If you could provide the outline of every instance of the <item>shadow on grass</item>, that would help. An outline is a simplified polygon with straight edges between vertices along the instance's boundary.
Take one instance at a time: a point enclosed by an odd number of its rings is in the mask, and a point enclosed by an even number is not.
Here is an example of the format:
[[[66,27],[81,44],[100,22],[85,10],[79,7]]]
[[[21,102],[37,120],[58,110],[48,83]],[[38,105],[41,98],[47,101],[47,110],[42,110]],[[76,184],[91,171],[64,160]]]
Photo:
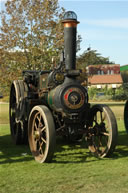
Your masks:
[[[56,143],[56,148],[52,163],[60,164],[67,163],[75,163],[92,162],[97,161],[100,159],[93,156],[88,149],[86,143],[84,142],[83,144],[82,142],[72,143],[67,141],[61,137],[58,137]],[[29,147],[30,146],[26,145],[17,146],[13,144],[12,140],[10,135],[6,135],[4,136],[0,136],[0,164],[4,164],[20,162],[24,162],[34,160],[29,149]],[[128,133],[127,135],[125,131],[121,132],[119,132],[118,141],[118,145],[117,143],[116,149],[110,158],[111,160],[113,159],[117,159],[121,157],[127,157],[128,155]],[[105,159],[101,159],[99,160],[103,160]]]
[[[89,151],[87,146],[85,142],[81,144],[80,143],[76,144],[67,143],[63,138],[58,140],[59,144],[58,142],[57,148],[56,150],[57,154],[54,160],[54,162],[59,163],[73,163],[90,162],[94,162],[94,161],[110,159],[112,160],[117,159],[123,157],[127,157],[128,155],[128,134],[124,131],[120,131],[118,135],[118,140],[116,148],[112,155],[108,158],[97,158]],[[65,144],[67,147],[67,149],[64,148]],[[70,158],[70,160],[68,159],[66,159],[66,157]]]
[[[58,164],[65,164],[74,163],[74,164],[86,162],[92,162],[97,161],[101,158],[97,158],[92,155],[88,148],[86,143],[84,142],[73,142],[66,140],[62,137],[58,137],[57,140],[57,142],[55,154],[52,162]]]
[[[125,157],[127,157],[128,155],[128,134],[124,131],[120,131],[118,135],[118,141],[116,149],[113,155],[114,158]]]
[[[19,145],[17,146],[13,144],[12,140],[10,135],[6,135],[4,136],[0,136],[0,164],[14,163],[19,162],[29,161],[33,159],[30,152],[29,147],[25,145],[19,146]]]
[[[86,158],[90,157],[90,161],[98,161],[90,153],[85,144],[75,143],[73,143],[66,141],[62,138],[57,138],[56,144],[56,148],[55,153],[53,157],[52,163],[60,164],[65,163],[77,163],[88,162]],[[12,140],[10,135],[3,135],[5,136],[0,136],[0,164],[10,164],[20,162],[24,162],[34,160],[33,156],[32,156],[28,145],[19,145],[17,146],[13,144]]]

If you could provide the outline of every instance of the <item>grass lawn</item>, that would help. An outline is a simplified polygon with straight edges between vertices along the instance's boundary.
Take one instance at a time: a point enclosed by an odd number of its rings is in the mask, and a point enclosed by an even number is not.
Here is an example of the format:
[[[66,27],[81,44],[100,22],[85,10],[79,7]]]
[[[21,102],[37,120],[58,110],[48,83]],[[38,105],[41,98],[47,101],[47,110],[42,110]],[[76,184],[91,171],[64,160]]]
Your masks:
[[[0,124],[7,123],[9,123],[9,113],[8,110],[9,112],[9,107],[8,103],[0,103]]]
[[[33,157],[32,157],[28,146],[15,146],[12,142],[10,135],[8,120],[6,117],[0,120],[4,120],[0,125],[0,193],[63,193],[127,193],[128,191],[128,136],[125,132],[123,121],[122,119],[123,115],[123,105],[119,113],[118,107],[115,111],[116,112],[118,111],[120,119],[118,119],[118,127],[119,131],[118,144],[114,153],[111,158],[99,159],[95,158],[84,145],[76,144],[66,144],[64,140],[57,139],[57,144],[56,151],[54,155],[53,162],[49,164],[40,164],[34,161]],[[1,104],[0,118],[3,111],[2,105]],[[8,113],[6,111],[5,114],[7,117]]]

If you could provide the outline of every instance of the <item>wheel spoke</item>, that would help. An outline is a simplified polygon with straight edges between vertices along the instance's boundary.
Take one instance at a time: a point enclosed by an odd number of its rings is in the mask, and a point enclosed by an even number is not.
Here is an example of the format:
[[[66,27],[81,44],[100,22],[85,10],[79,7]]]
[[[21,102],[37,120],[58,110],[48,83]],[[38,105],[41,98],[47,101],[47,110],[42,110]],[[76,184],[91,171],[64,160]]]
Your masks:
[[[41,140],[46,144],[47,143],[45,139],[42,137],[41,136]]]
[[[43,142],[40,142],[39,140],[39,151],[42,155],[43,154],[43,150],[42,145],[43,147]]]
[[[34,125],[35,130],[37,130],[37,126],[36,121]]]
[[[106,132],[99,132],[103,135],[106,136],[110,136],[110,134]]]
[[[45,125],[42,129],[41,127],[41,132],[45,131],[46,129]]]
[[[41,119],[41,115],[42,114],[38,113],[37,118],[39,122],[39,126],[40,125]]]

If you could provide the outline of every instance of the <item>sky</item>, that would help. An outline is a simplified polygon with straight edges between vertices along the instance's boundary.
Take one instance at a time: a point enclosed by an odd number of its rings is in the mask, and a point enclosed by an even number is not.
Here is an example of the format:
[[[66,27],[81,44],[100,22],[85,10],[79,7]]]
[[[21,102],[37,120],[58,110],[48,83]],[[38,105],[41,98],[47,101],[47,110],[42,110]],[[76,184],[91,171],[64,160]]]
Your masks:
[[[123,65],[128,64],[128,1],[89,1],[84,0],[82,1],[74,0],[70,1],[64,0],[59,0],[60,5],[64,7],[67,11],[70,10],[74,11],[77,15],[78,19],[80,23],[77,30],[78,32],[82,37],[81,50],[79,54],[84,53],[82,52],[86,51],[89,46],[93,49],[98,50],[96,51],[105,57],[109,57],[110,61],[114,61],[117,64]]]
[[[98,0],[89,0],[91,1],[83,0],[59,0],[59,5],[63,7],[68,11],[70,10],[75,12],[77,15],[78,21],[80,21],[80,23],[77,28],[78,34],[82,35],[81,49],[78,53],[78,55],[82,54],[89,46],[93,50],[98,50],[96,51],[105,57],[109,57],[109,59],[117,64],[123,65],[128,64],[128,0],[123,1],[113,0],[114,1],[108,0],[106,1],[102,0],[96,1]],[[4,9],[4,8],[3,4],[5,0],[0,0],[0,10]]]

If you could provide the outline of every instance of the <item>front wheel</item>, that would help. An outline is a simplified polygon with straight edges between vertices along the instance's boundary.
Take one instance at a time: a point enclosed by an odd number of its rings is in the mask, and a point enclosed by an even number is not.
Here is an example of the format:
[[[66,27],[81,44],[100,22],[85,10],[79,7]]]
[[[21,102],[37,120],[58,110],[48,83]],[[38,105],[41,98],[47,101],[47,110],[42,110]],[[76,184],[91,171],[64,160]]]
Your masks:
[[[117,125],[115,117],[113,113],[109,107],[105,105],[94,105],[91,109],[90,115],[91,121],[91,125],[88,130],[87,137],[86,137],[90,151],[96,156],[101,158],[105,157],[109,157],[113,152],[117,143],[117,138],[118,134]]]
[[[52,159],[54,153],[56,137],[55,136],[55,127],[53,119],[53,117],[50,111],[46,106],[41,105],[39,106],[35,106],[32,110],[29,117],[28,133],[28,137],[30,149],[36,161],[40,162],[41,163],[46,162],[50,162]]]

